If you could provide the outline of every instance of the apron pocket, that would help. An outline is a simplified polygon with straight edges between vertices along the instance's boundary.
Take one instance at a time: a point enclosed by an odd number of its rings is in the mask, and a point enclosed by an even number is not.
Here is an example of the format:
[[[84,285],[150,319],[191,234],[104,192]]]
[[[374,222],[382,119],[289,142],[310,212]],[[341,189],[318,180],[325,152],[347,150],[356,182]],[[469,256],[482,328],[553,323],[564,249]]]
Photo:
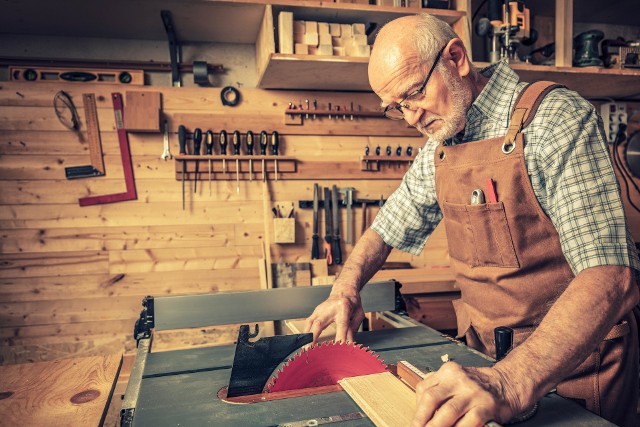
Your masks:
[[[443,202],[443,210],[450,255],[451,257],[472,267],[484,266],[517,268],[520,266],[515,250],[508,225],[503,202],[475,205],[463,205]]]

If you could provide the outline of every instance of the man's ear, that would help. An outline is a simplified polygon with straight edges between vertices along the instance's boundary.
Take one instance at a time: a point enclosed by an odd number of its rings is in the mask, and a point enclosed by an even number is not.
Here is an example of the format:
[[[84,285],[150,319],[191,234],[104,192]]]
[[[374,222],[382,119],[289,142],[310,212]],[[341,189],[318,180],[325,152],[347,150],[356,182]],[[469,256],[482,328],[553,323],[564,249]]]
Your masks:
[[[450,63],[457,71],[460,77],[465,77],[470,73],[471,69],[470,61],[469,61],[464,44],[460,38],[455,38],[450,40],[443,53],[446,60],[450,61]]]

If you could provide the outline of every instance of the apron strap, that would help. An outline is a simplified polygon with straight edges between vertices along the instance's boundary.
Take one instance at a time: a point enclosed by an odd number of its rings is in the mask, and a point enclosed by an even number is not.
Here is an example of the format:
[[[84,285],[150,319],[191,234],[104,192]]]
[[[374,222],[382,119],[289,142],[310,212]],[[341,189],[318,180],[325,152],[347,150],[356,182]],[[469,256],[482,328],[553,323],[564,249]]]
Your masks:
[[[566,87],[549,81],[540,81],[535,83],[529,84],[521,91],[516,100],[511,117],[509,127],[504,139],[503,146],[513,146],[518,133],[528,126],[534,118],[538,108],[545,96],[553,89]]]

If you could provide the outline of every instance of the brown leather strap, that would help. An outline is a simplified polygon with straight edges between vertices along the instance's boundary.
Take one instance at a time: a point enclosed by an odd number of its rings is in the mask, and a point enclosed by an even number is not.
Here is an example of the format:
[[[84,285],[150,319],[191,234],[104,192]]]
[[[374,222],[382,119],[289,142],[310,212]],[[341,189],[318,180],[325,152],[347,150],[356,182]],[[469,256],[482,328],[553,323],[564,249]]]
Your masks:
[[[630,326],[626,320],[613,326],[613,327],[609,332],[604,338],[603,340],[611,340],[622,337],[630,332]]]
[[[513,144],[518,133],[529,125],[535,116],[538,108],[544,98],[551,90],[565,86],[548,81],[540,81],[535,83],[529,84],[522,90],[516,99],[512,113],[509,128],[504,140],[504,144]]]

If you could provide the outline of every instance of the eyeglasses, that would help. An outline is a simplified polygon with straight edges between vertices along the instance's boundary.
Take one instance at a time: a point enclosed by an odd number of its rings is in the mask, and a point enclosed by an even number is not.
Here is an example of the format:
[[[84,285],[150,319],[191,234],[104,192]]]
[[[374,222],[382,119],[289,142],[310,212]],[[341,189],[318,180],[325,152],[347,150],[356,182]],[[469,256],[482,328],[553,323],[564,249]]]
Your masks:
[[[424,95],[424,91],[429,80],[446,46],[445,45],[438,53],[430,70],[429,71],[425,80],[421,87],[417,90],[408,95],[398,104],[391,104],[386,107],[383,113],[385,117],[394,120],[403,120],[405,115],[403,109],[414,111],[416,110],[410,106],[412,103],[420,101],[420,98]]]

